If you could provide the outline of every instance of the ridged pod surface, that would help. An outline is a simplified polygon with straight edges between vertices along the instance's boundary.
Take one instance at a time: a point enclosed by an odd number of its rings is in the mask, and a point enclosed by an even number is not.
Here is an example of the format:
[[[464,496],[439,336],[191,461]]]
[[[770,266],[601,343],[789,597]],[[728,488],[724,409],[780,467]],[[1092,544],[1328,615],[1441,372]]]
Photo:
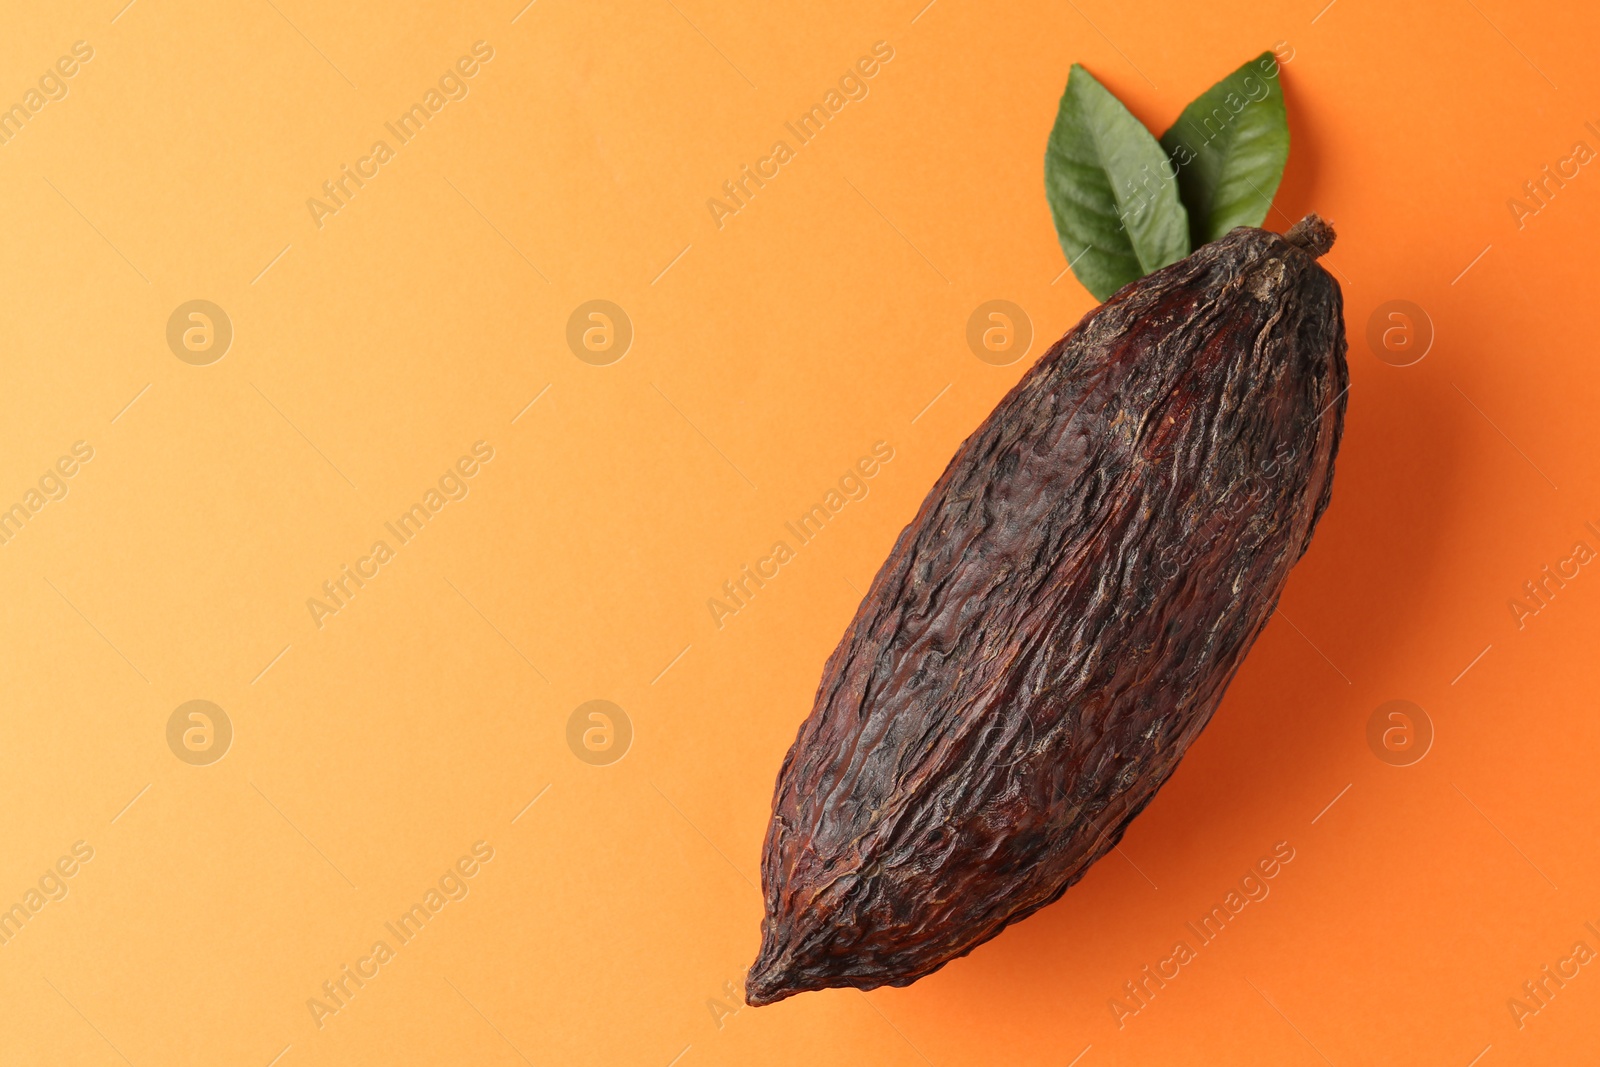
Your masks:
[[[761,950],[746,979],[746,999],[755,1006],[826,986],[908,985],[1059,897],[1120,839],[1212,716],[1229,682],[1267,620],[1329,499],[1348,386],[1341,289],[1316,260],[1332,244],[1332,229],[1311,215],[1285,235],[1243,227],[1117,292],[1055,344],[962,445],[897,542],[824,670],[814,704],[780,770],[761,868],[766,907]]]

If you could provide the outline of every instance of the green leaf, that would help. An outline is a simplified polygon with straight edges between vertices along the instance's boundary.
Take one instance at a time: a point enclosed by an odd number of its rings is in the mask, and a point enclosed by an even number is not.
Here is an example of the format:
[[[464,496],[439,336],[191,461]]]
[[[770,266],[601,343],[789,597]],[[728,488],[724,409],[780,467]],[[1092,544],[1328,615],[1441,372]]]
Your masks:
[[[1239,68],[1192,102],[1160,140],[1177,170],[1180,195],[1188,211],[1192,242],[1195,247],[1219,238],[1238,225],[1260,226],[1266,217],[1283,173],[1289,150],[1289,135],[1277,61],[1269,50]]]
[[[1049,140],[1045,161],[1046,190],[1060,243],[1077,278],[1100,301],[1128,283],[1189,254],[1189,227],[1167,156],[1150,132],[1107,90],[1080,65],[1073,64]]]

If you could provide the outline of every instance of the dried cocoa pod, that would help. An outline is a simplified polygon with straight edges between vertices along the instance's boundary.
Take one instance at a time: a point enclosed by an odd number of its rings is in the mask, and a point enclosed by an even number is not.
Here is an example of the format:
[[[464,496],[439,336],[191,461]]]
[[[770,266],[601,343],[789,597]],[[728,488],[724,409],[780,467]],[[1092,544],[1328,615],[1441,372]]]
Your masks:
[[[963,444],[894,546],[824,671],[814,704],[779,772],[761,871],[766,907],[761,950],[746,979],[746,1000],[755,1006],[826,986],[908,985],[1059,897],[1122,837],[1204,727],[1275,604],[1329,500],[1348,382],[1340,286],[1314,259],[1332,245],[1333,230],[1313,214],[1284,235],[1243,227],[1119,291],[1054,345]]]

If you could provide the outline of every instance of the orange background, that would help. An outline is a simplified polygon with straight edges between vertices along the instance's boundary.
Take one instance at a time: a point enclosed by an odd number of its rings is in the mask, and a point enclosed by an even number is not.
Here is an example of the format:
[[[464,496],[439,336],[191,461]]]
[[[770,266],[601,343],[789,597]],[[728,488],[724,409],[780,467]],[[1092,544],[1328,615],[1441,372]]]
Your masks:
[[[0,507],[16,502],[80,439],[95,455],[0,551],[0,692],[5,693],[0,907],[20,900],[77,840],[95,852],[0,950],[0,1062],[109,1064],[723,1064],[1574,1063],[1600,1039],[1600,966],[1588,965],[1520,1028],[1506,1002],[1600,926],[1594,683],[1600,580],[1587,565],[1520,628],[1508,602],[1600,525],[1594,278],[1600,175],[1587,166],[1520,228],[1506,204],[1600,120],[1599,18],[1590,5],[1428,4],[972,4],[461,3],[418,13],[376,3],[109,1],[7,6],[0,101],[18,100],[79,39],[95,54],[0,152],[7,233],[0,259],[10,341],[0,417]],[[1081,60],[1159,134],[1189,99],[1278,41],[1294,146],[1269,227],[1315,209],[1337,225],[1353,384],[1332,509],[1210,728],[1121,845],[1058,903],[911,988],[810,993],[769,1008],[738,1010],[737,983],[758,947],[757,869],[775,773],[862,590],[955,448],[1038,354],[1094,303],[1064,268],[1042,192],[1042,155],[1069,64]],[[896,450],[870,488],[720,629],[706,604],[879,439]],[[719,230],[705,204],[881,40],[895,53],[827,128]],[[1295,857],[1212,945],[1120,1027],[1108,1003],[1280,841]],[[316,626],[306,605],[479,440],[495,457],[345,607]],[[480,39],[495,57],[321,229],[305,206]],[[307,1005],[480,840],[495,856],[339,1012],[316,1021]],[[1020,304],[1036,332],[1028,358],[997,368],[967,348],[967,316],[992,298]],[[636,333],[624,359],[594,367],[567,348],[567,317],[592,298],[621,305]],[[1366,345],[1373,309],[1402,298],[1426,310],[1437,336],[1420,363],[1393,367]],[[1391,698],[1420,705],[1436,735],[1420,763],[1392,767],[1368,748],[1367,720]],[[221,706],[235,731],[225,757],[204,767],[180,761],[165,734],[174,708],[196,698]],[[194,298],[225,309],[235,337],[221,360],[194,367],[167,347],[168,316]],[[568,746],[568,716],[594,698],[615,702],[634,730],[624,759],[595,767]]]

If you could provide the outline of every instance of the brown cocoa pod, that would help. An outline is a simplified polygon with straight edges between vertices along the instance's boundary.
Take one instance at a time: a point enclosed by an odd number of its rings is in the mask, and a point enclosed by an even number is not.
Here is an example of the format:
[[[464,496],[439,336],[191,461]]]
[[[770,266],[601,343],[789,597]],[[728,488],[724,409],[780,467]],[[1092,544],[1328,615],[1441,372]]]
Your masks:
[[[898,540],[825,667],[814,704],[780,770],[761,868],[766,911],[760,952],[746,979],[747,1002],[757,1006],[820,987],[908,985],[1056,899],[1119,841],[1203,728],[1268,617],[1328,502],[1349,384],[1340,286],[1314,259],[1332,245],[1332,229],[1311,215],[1284,235],[1243,227],[1117,292],[1054,345],[961,446]]]

